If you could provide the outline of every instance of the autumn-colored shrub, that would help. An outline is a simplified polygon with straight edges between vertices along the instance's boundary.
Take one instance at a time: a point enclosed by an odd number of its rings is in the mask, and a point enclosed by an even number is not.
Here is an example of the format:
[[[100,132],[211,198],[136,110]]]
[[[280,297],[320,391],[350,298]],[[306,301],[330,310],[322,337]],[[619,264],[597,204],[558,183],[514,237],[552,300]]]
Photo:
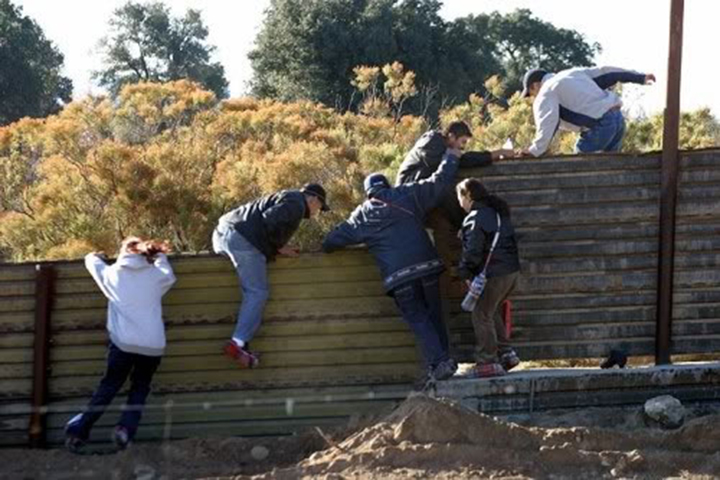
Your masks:
[[[407,150],[427,126],[420,117],[380,118],[339,112],[310,102],[285,103],[244,98],[218,103],[213,94],[186,80],[162,84],[142,83],[125,87],[115,103],[103,98],[88,98],[71,104],[58,115],[41,120],[26,119],[0,129],[0,247],[14,260],[74,258],[94,249],[112,251],[121,239],[130,234],[170,240],[178,251],[207,251],[215,222],[222,213],[246,201],[284,188],[298,188],[310,181],[321,182],[327,189],[334,210],[317,222],[306,222],[294,242],[306,249],[316,247],[323,231],[347,215],[362,198],[361,185],[365,174],[382,169],[391,175]]]
[[[218,102],[214,95],[188,80],[163,84],[141,83],[125,87],[115,102],[103,97],[90,97],[69,104],[57,115],[41,119],[24,119],[0,129],[0,253],[10,260],[76,258],[92,250],[113,251],[122,238],[132,234],[150,238],[168,239],[179,253],[209,250],[211,233],[220,214],[253,198],[287,188],[298,188],[310,181],[323,183],[334,210],[316,222],[304,222],[293,242],[305,250],[316,248],[324,232],[347,215],[362,199],[362,180],[366,174],[380,170],[393,178],[405,154],[428,125],[426,119],[402,114],[402,101],[415,93],[414,76],[395,64],[383,67],[364,67],[357,70],[367,104],[366,113],[339,112],[318,104],[241,98]],[[507,107],[473,95],[466,103],[441,111],[440,124],[459,119],[469,122],[475,134],[470,149],[496,149],[512,138],[515,147],[528,147],[534,135],[531,101],[512,96]],[[698,148],[719,144],[720,127],[708,109],[682,114],[681,147]],[[655,150],[661,147],[662,117],[658,115],[628,122],[625,151]],[[551,153],[572,153],[575,135],[560,133],[551,145]],[[500,97],[504,86],[496,77],[486,83],[487,90]],[[387,77],[381,86],[380,71]]]

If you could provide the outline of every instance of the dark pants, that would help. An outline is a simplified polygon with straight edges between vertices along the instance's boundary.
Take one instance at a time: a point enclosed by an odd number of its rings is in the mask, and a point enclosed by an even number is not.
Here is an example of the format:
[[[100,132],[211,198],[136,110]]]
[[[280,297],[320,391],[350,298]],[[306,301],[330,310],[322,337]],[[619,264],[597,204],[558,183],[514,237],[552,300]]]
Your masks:
[[[442,318],[442,311],[438,276],[434,275],[411,281],[393,290],[392,295],[405,320],[410,326],[421,349],[425,365],[433,367],[439,363],[449,358],[449,348],[448,333]]]
[[[112,401],[125,382],[130,375],[131,384],[126,404],[123,409],[118,425],[127,428],[130,439],[135,436],[142,414],[142,409],[150,392],[151,380],[161,361],[161,356],[149,356],[124,352],[110,342],[108,350],[106,372],[93,396],[84,411],[69,421],[66,428],[67,433],[77,436],[83,439],[87,439],[94,424],[102,415],[107,407]]]
[[[472,322],[476,337],[475,355],[477,363],[483,364],[498,362],[498,354],[511,348],[506,333],[499,306],[511,295],[515,288],[519,277],[519,272],[487,279],[484,291],[472,313]]]

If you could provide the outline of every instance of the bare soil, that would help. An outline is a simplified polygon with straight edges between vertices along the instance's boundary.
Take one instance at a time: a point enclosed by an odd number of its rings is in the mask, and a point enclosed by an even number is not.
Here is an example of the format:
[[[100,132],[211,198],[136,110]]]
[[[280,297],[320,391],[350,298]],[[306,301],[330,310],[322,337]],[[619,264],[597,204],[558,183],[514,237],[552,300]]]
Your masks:
[[[315,478],[332,479],[361,478],[397,479],[402,478],[500,478],[523,479],[655,478],[708,479],[720,478],[720,409],[716,407],[695,407],[685,424],[677,430],[664,430],[646,425],[638,408],[601,408],[547,412],[498,418],[473,412],[455,404],[421,395],[413,395],[392,412],[356,428],[325,432],[309,431],[298,436],[260,439],[244,438],[197,438],[158,444],[139,444],[117,454],[77,456],[61,450],[0,450],[0,477],[16,479],[159,479],[164,478],[277,479]],[[267,449],[268,456],[260,461],[250,453],[258,444]]]

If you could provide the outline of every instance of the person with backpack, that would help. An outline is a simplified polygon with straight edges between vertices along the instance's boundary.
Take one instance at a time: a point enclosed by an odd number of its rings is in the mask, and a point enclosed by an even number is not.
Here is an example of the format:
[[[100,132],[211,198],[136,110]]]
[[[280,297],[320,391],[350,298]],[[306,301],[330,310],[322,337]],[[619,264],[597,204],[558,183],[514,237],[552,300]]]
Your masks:
[[[287,244],[304,219],[309,219],[328,209],[325,189],[320,184],[307,184],[299,190],[285,190],[247,203],[223,215],[219,220],[212,237],[213,250],[231,260],[239,278],[243,298],[232,337],[225,345],[223,351],[242,368],[256,368],[259,364],[259,356],[250,350],[249,343],[259,328],[269,293],[267,273],[267,263],[274,260],[277,255],[298,256],[298,251]]]
[[[330,253],[347,246],[364,243],[374,257],[382,275],[386,293],[393,298],[404,319],[409,325],[421,349],[426,373],[422,382],[447,379],[457,371],[457,363],[450,357],[448,335],[443,322],[439,283],[439,276],[445,268],[424,227],[426,213],[440,203],[448,186],[452,184],[458,166],[459,150],[450,148],[445,152],[444,159],[430,178],[392,187],[386,177],[378,172],[365,177],[364,186],[366,200],[354,210],[348,219],[340,224],[326,236],[322,245],[323,252]]]
[[[165,254],[170,250],[166,243],[147,241],[137,237],[128,237],[122,243],[117,261],[110,266],[100,254],[92,253],[85,256],[85,266],[108,301],[107,316],[107,328],[109,335],[106,372],[84,411],[71,418],[65,427],[67,449],[74,452],[80,451],[89,437],[92,428],[129,377],[131,382],[126,404],[113,433],[113,440],[118,448],[123,449],[134,439],[141,419],[143,406],[150,391],[151,379],[159,366],[166,344],[161,299],[177,280]]]
[[[489,193],[485,187],[478,179],[470,178],[460,182],[456,188],[458,202],[467,213],[462,225],[462,255],[457,269],[458,275],[471,289],[473,279],[482,274],[486,279],[483,290],[472,312],[472,322],[476,338],[475,357],[476,362],[475,373],[477,377],[488,377],[504,375],[519,364],[520,360],[510,343],[501,317],[500,306],[514,291],[518,282],[520,267],[517,244],[508,204],[500,198]]]

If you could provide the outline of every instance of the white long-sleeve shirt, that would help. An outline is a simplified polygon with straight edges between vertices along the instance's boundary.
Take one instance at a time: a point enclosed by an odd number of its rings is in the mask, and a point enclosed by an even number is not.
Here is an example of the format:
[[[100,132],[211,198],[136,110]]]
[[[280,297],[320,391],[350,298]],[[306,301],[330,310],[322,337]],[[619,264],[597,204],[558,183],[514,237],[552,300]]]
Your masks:
[[[543,78],[541,87],[533,104],[533,110],[536,128],[536,135],[532,144],[528,149],[531,154],[537,157],[546,152],[556,131],[560,129],[578,132],[593,128],[601,117],[611,109],[621,107],[622,103],[618,95],[607,89],[619,82],[645,83],[645,74],[613,67],[599,67],[595,68],[575,68],[562,71],[556,74],[548,74]]]
[[[153,263],[149,263],[144,255],[123,253],[113,265],[108,265],[96,255],[90,254],[85,257],[85,265],[101,290],[108,300],[107,327],[111,341],[122,351],[151,356],[162,356],[166,343],[165,331],[162,316],[162,297],[176,281],[175,276],[166,256],[158,253]]]

